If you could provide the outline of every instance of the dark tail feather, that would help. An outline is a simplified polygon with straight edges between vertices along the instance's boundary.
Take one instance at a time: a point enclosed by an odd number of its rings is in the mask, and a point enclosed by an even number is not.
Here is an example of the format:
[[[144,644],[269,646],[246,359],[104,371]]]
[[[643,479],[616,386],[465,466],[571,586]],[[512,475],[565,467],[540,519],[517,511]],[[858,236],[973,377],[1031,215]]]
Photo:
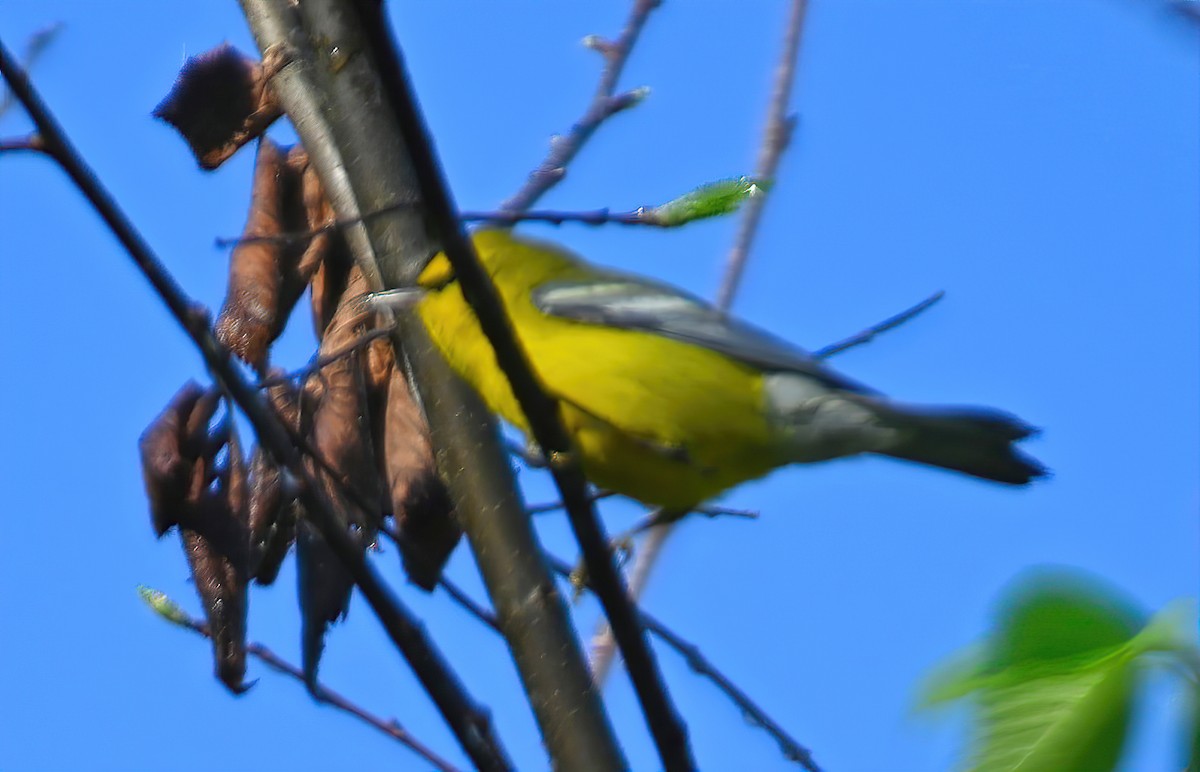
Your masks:
[[[1017,450],[1012,444],[1037,433],[1035,429],[1006,413],[978,408],[910,408],[891,405],[887,421],[904,433],[896,447],[884,452],[889,456],[948,469],[985,479],[1012,485],[1024,485],[1049,473],[1039,462]]]

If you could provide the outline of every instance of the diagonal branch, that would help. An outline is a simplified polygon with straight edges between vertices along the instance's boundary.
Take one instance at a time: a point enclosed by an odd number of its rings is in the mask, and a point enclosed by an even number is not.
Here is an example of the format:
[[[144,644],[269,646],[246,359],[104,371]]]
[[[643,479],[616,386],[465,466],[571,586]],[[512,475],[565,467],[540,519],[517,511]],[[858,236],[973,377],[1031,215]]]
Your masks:
[[[800,764],[810,772],[820,772],[811,753],[703,654],[696,645],[688,641],[645,610],[638,610],[643,624],[648,631],[682,656],[694,672],[708,679],[740,709],[748,721],[764,730],[775,739],[786,758]],[[442,584],[453,601],[485,625],[499,633],[500,627],[495,615],[483,608],[458,587],[443,579]],[[546,560],[555,572],[569,581],[573,581],[575,569],[565,561],[546,552]],[[380,530],[402,548],[402,537],[392,528],[385,527]],[[586,589],[591,590],[590,585],[585,585]]]
[[[0,42],[0,73],[33,121],[50,154],[86,198],[198,348],[211,374],[235,401],[253,427],[261,444],[301,485],[300,494],[316,527],[352,576],[396,647],[402,652],[472,760],[480,767],[499,770],[512,767],[493,733],[487,715],[472,700],[413,614],[397,599],[366,560],[355,541],[340,524],[328,500],[314,480],[285,429],[213,335],[206,311],[187,296],[107,191],[67,137],[8,50]]]
[[[566,506],[568,518],[600,600],[628,665],[629,673],[664,767],[668,770],[695,769],[685,727],[670,699],[645,633],[610,550],[607,539],[588,494],[586,479],[573,455],[570,438],[560,420],[557,403],[543,391],[512,328],[497,291],[481,265],[473,245],[463,229],[402,62],[381,18],[369,26],[374,50],[380,54],[380,72],[404,141],[410,149],[415,175],[431,221],[466,298],[480,324],[530,426],[532,436],[550,462],[550,470]],[[359,0],[360,8],[375,9],[369,0]]]

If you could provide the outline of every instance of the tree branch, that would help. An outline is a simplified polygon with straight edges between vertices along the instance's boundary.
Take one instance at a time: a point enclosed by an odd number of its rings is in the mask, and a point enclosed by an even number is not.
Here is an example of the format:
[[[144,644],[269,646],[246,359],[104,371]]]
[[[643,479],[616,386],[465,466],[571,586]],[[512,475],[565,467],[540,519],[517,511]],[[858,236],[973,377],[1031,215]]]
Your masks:
[[[710,680],[737,706],[751,723],[761,728],[774,738],[787,758],[798,763],[811,772],[820,772],[809,751],[797,741],[775,720],[727,676],[702,654],[698,647],[684,638],[645,610],[639,610],[643,624],[647,630],[684,657],[693,671]],[[496,632],[500,632],[499,624],[493,614],[482,608],[464,592],[443,580],[443,586],[449,591],[450,597],[470,614]],[[574,581],[575,569],[565,561],[546,552],[546,559],[555,572],[569,581]],[[382,532],[400,546],[400,536],[392,528],[382,528]],[[585,583],[585,589],[592,589]]]
[[[587,482],[571,449],[570,437],[560,421],[557,403],[544,393],[516,336],[495,288],[480,263],[473,244],[464,231],[400,57],[381,18],[367,25],[375,50],[383,54],[377,64],[404,140],[410,149],[415,174],[429,216],[466,299],[478,319],[530,427],[532,436],[550,462],[550,470],[566,506],[568,518],[602,605],[627,662],[629,673],[663,764],[667,770],[694,769],[686,729],[669,698],[653,654],[608,545],[608,541],[588,495]],[[378,10],[369,0],[359,0],[358,5],[366,13]]]
[[[420,164],[437,166],[427,142],[415,142],[410,130],[401,132],[399,112],[412,121],[415,108],[401,110],[399,101],[411,99],[379,3],[312,0],[298,6],[286,0],[241,0],[266,64],[284,53],[283,62],[272,83],[320,175],[358,263],[377,278],[372,288],[410,286],[444,233],[429,234],[426,217],[431,205],[426,179],[416,173]],[[625,765],[596,690],[592,684],[565,605],[543,560],[532,528],[516,494],[512,472],[489,413],[432,348],[418,319],[403,314],[395,338],[398,362],[408,362],[424,406],[444,476],[555,766],[574,769],[597,765],[613,768]]]
[[[300,493],[314,525],[352,576],[395,645],[400,649],[472,760],[481,768],[506,769],[511,766],[497,739],[492,735],[488,716],[474,704],[438,650],[426,636],[421,624],[395,597],[366,560],[359,547],[342,526],[283,426],[212,334],[206,310],[188,298],[70,142],[7,49],[0,42],[0,72],[30,116],[51,155],[100,216],[197,347],[209,371],[237,404],[254,428],[261,444],[301,484]]]

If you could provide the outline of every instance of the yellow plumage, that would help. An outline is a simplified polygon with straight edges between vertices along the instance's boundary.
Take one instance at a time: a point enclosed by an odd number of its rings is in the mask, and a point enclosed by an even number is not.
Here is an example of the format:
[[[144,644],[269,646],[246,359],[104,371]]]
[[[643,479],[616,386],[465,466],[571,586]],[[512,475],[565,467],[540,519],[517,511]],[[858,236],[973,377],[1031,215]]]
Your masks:
[[[508,230],[483,230],[472,236],[482,263],[497,288],[518,337],[547,393],[560,400],[562,420],[573,438],[585,472],[595,484],[651,504],[676,509],[691,507],[733,486],[791,462],[819,460],[859,452],[884,452],[910,427],[896,428],[892,418],[908,416],[814,364],[798,360],[798,369],[763,367],[751,358],[639,327],[547,312],[537,293],[563,285],[578,289],[621,285],[649,289],[651,302],[660,299],[712,314],[703,304],[662,286],[591,266],[558,246],[513,235]],[[528,425],[444,255],[437,255],[417,281],[426,292],[416,307],[432,338],[451,366],[481,394],[490,408],[528,435]],[[746,326],[732,329],[733,341],[761,345],[766,335]],[[911,423],[942,422],[949,419],[914,417]],[[779,349],[781,356],[805,356],[796,349]]]
[[[515,238],[507,231],[491,230],[475,233],[475,245],[502,298],[519,339],[547,392],[561,401],[562,420],[573,437],[587,477],[597,485],[661,507],[688,507],[787,461],[769,452],[771,433],[762,408],[762,374],[717,353],[644,332],[594,325],[547,315],[533,305],[531,290],[550,281],[594,278],[600,272],[552,245]],[[487,341],[455,282],[427,295],[417,309],[431,336],[450,364],[482,395],[491,409],[528,435],[528,426]],[[451,276],[446,258],[440,254],[426,269],[418,283],[429,289],[442,283]]]

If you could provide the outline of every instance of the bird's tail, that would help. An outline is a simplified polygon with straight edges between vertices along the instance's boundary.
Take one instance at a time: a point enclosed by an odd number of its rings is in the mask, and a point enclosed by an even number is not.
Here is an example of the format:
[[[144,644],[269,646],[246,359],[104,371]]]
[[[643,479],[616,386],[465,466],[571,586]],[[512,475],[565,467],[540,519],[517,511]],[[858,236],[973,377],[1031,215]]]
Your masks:
[[[885,420],[892,428],[900,429],[901,438],[894,446],[884,451],[885,455],[952,470],[985,479],[1012,485],[1024,485],[1049,473],[1039,462],[1016,449],[1013,444],[1036,433],[1036,429],[1003,412],[978,408],[913,408],[905,406],[887,405]]]

